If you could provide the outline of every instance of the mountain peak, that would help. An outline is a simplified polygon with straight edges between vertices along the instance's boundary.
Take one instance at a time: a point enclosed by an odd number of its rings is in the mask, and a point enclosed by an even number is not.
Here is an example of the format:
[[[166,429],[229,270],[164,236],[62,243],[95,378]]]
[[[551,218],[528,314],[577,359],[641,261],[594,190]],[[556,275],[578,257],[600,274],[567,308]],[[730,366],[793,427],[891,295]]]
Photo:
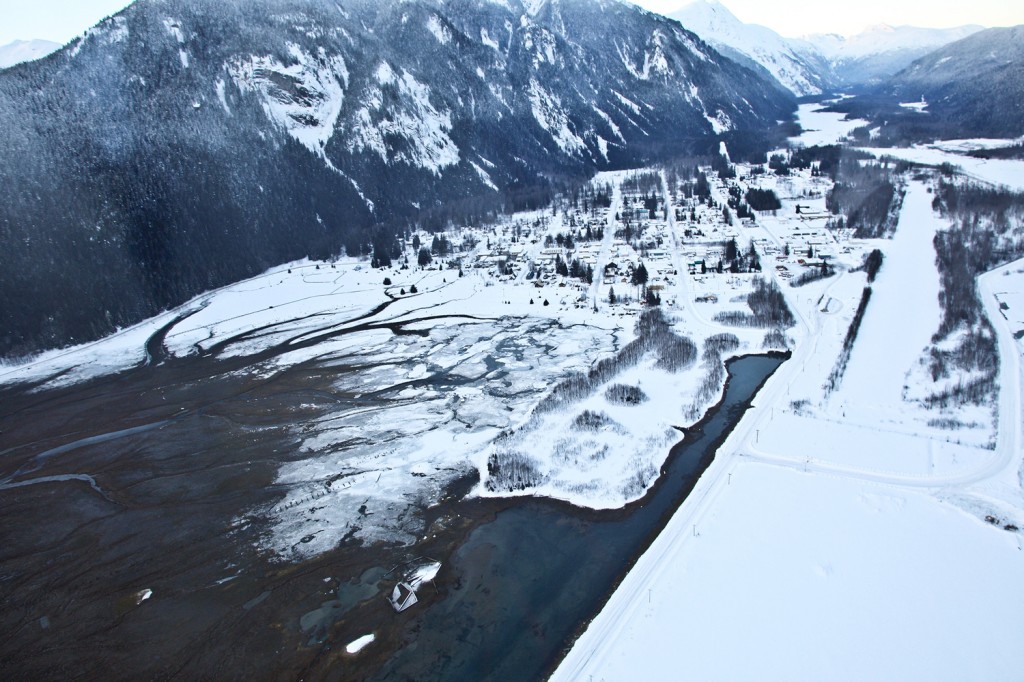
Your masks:
[[[729,9],[715,0],[692,0],[678,9],[672,14],[685,13],[692,13],[703,12],[709,14],[714,14],[721,15],[723,18],[738,21]]]
[[[6,45],[0,46],[0,69],[8,68],[17,64],[36,60],[46,56],[60,48],[60,44],[44,40],[16,40]]]
[[[819,69],[821,60],[812,54],[808,55],[806,46],[799,42],[786,39],[767,27],[743,23],[724,6],[713,0],[695,0],[669,16],[670,16],[730,57],[749,67],[764,70],[786,88],[798,96],[817,95],[827,88],[829,77],[826,70]]]
[[[261,0],[243,3],[202,0],[148,0],[131,5],[49,59],[0,75],[0,187],[0,251],[8,261],[26,264],[25,276],[0,275],[0,357],[98,336],[278,263],[308,256],[365,255],[391,249],[394,235],[406,226],[475,220],[510,204],[507,198],[548,196],[554,177],[586,177],[598,169],[634,167],[717,148],[722,137],[764,147],[782,136],[777,122],[791,118],[796,102],[771,78],[722,57],[675,23],[622,0],[429,0],[378,2],[371,0]],[[20,304],[30,289],[49,306],[43,315]]]

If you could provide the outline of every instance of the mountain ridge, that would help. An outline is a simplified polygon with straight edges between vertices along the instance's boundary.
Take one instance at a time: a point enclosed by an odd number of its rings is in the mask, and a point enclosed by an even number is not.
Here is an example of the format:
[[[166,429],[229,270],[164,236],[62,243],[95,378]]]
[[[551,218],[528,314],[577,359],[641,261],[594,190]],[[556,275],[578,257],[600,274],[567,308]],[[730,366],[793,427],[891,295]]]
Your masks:
[[[536,202],[559,177],[582,177],[599,169],[641,165],[674,155],[713,152],[724,139],[736,150],[764,144],[795,109],[795,101],[778,84],[724,58],[677,23],[616,0],[505,0],[414,0],[409,2],[254,0],[242,6],[186,0],[139,0],[49,58],[0,73],[0,120],[10,139],[0,150],[0,179],[9,190],[0,197],[0,244],[19,266],[0,272],[0,315],[13,322],[0,342],[0,357],[87,340],[187,300],[197,294],[297,258],[398,253],[393,240],[411,225],[442,228],[451,206],[470,221],[519,201]]]
[[[38,60],[60,49],[61,45],[52,41],[42,40],[16,40],[0,47],[0,70],[22,63]]]
[[[846,88],[878,85],[929,52],[981,30],[981,26],[971,25],[945,29],[936,29],[878,24],[850,37],[833,34],[814,34],[787,39],[768,27],[742,22],[717,0],[693,0],[666,16],[678,21],[728,57],[753,69],[769,74],[798,97],[816,96]]]
[[[764,69],[798,97],[822,94],[831,88],[834,77],[827,62],[806,42],[784,38],[770,28],[742,22],[724,6],[714,0],[696,0],[667,15],[709,42],[729,57],[741,61],[748,61]]]
[[[987,29],[945,46],[917,60],[890,80],[888,87],[896,98],[902,101],[922,101],[927,103],[924,116],[939,118],[951,125],[962,126],[971,134],[996,137],[1016,137],[1024,135],[1024,71],[1024,25],[1014,27]]]
[[[969,25],[947,29],[934,29],[909,26],[892,26],[881,24],[869,28],[860,33],[846,37],[833,34],[820,34],[805,36],[801,39],[814,46],[831,65],[840,85],[865,85],[878,84],[893,76],[914,61],[943,46],[982,30],[981,26]]]

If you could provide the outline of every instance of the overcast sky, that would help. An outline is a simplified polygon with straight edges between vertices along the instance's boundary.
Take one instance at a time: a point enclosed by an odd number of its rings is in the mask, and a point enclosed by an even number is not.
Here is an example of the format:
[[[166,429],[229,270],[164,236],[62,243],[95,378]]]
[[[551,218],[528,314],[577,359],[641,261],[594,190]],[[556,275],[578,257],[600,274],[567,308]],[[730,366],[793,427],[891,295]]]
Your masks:
[[[743,22],[764,25],[785,36],[794,37],[811,33],[837,33],[843,35],[855,34],[870,26],[884,23],[894,26],[907,25],[934,28],[948,28],[971,24],[992,27],[1024,24],[1024,0],[840,0],[719,0],[722,4]],[[632,0],[637,4],[656,12],[667,14],[687,4],[689,0]]]
[[[784,35],[793,36],[816,32],[829,32],[847,35],[857,33],[867,26],[881,23],[933,27],[950,27],[967,24],[979,24],[985,26],[1010,26],[1024,23],[1024,0],[841,0],[723,0],[723,4],[743,21],[765,25]],[[0,46],[18,39],[43,39],[64,44],[103,18],[130,4],[127,0],[0,0]],[[686,4],[688,0],[634,0],[652,11],[668,14]],[[244,0],[217,0],[227,2]]]
[[[130,4],[129,0],[0,0],[0,46],[16,40],[42,39],[64,44],[105,17],[116,12]]]

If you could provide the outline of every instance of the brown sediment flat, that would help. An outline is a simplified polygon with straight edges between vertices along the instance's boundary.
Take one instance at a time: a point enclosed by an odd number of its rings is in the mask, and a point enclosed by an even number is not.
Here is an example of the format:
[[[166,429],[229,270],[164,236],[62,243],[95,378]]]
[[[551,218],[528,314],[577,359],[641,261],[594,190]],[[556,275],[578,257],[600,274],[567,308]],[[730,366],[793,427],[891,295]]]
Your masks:
[[[365,546],[352,542],[302,563],[284,563],[256,549],[267,519],[243,516],[250,510],[272,507],[287,492],[274,483],[280,464],[302,458],[294,426],[318,417],[337,399],[330,388],[344,367],[325,370],[312,362],[288,368],[265,380],[240,370],[273,356],[273,349],[258,357],[217,360],[209,354],[170,359],[163,354],[160,334],[149,343],[150,363],[119,374],[61,388],[38,390],[25,386],[0,389],[0,483],[23,484],[37,478],[48,481],[0,490],[0,676],[6,679],[330,679],[400,678],[418,665],[401,662],[447,609],[459,607],[467,590],[478,588],[501,559],[502,547],[476,534],[511,510],[533,507],[568,522],[567,533],[581,532],[574,524],[630,519],[657,491],[623,510],[595,513],[552,501],[461,499],[475,481],[458,481],[439,505],[424,511],[426,537],[413,547]],[[436,581],[420,590],[420,605],[397,615],[384,598],[392,585],[382,573],[407,559],[421,554],[444,562]],[[616,558],[614,577],[596,598],[601,603],[638,554]],[[534,622],[534,640],[548,640],[556,656],[567,639]],[[377,640],[357,655],[345,654],[345,644],[370,632]],[[442,670],[450,651],[428,656],[427,670]],[[482,603],[487,618],[501,620],[500,600]],[[644,533],[652,538],[668,519],[665,515]],[[485,634],[473,632],[470,617],[468,645]],[[550,667],[550,655],[538,664]]]
[[[360,631],[371,624],[385,650],[390,631],[402,625],[383,597],[388,586],[373,584],[347,589],[374,567],[388,568],[416,554],[446,556],[474,521],[457,509],[454,495],[426,513],[433,530],[417,547],[362,546],[354,541],[302,563],[284,563],[256,548],[269,523],[251,510],[269,509],[288,492],[275,483],[280,465],[301,458],[297,426],[313,421],[350,397],[332,389],[340,374],[356,370],[334,363],[327,369],[312,361],[281,369],[267,379],[250,370],[280,354],[315,345],[327,339],[379,327],[401,334],[407,325],[434,318],[419,318],[400,323],[372,323],[388,302],[361,317],[301,335],[251,356],[219,358],[215,351],[264,332],[252,329],[200,354],[175,358],[165,353],[164,338],[187,314],[172,321],[148,339],[146,363],[127,371],[60,388],[41,388],[46,382],[0,388],[0,629],[0,678],[15,679],[292,679],[344,649],[333,637],[355,621]],[[476,505],[485,519],[503,506],[491,502]],[[423,597],[424,604],[443,594],[444,580]],[[460,482],[451,493],[465,492],[472,482]],[[325,619],[309,617],[326,603]]]

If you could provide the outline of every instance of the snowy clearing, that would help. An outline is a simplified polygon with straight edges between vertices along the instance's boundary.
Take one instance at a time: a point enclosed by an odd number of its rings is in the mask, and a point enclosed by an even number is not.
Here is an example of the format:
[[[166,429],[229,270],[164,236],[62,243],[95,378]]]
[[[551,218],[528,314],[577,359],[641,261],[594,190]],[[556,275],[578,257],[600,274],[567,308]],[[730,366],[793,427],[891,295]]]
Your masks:
[[[693,679],[698,680],[799,680],[848,679],[1008,680],[1017,678],[1021,662],[1019,642],[1024,633],[1024,590],[1019,579],[1024,563],[1018,536],[985,524],[925,493],[740,460],[728,469],[725,484],[700,491],[705,500],[700,514],[678,513],[577,644],[551,680]]]
[[[843,142],[851,131],[869,122],[859,119],[844,120],[844,115],[820,110],[829,103],[822,103],[802,104],[799,108],[798,116],[804,131],[798,138],[792,140],[806,147],[830,145]]]
[[[949,147],[939,142],[928,146],[916,146],[908,148],[864,148],[863,151],[873,154],[878,158],[889,157],[932,166],[938,166],[945,163],[959,168],[963,173],[972,178],[996,186],[1005,186],[1016,191],[1024,190],[1024,161],[1018,160],[986,159],[971,157],[956,151],[956,147]],[[1003,142],[1007,147],[1016,140],[1004,140]]]

